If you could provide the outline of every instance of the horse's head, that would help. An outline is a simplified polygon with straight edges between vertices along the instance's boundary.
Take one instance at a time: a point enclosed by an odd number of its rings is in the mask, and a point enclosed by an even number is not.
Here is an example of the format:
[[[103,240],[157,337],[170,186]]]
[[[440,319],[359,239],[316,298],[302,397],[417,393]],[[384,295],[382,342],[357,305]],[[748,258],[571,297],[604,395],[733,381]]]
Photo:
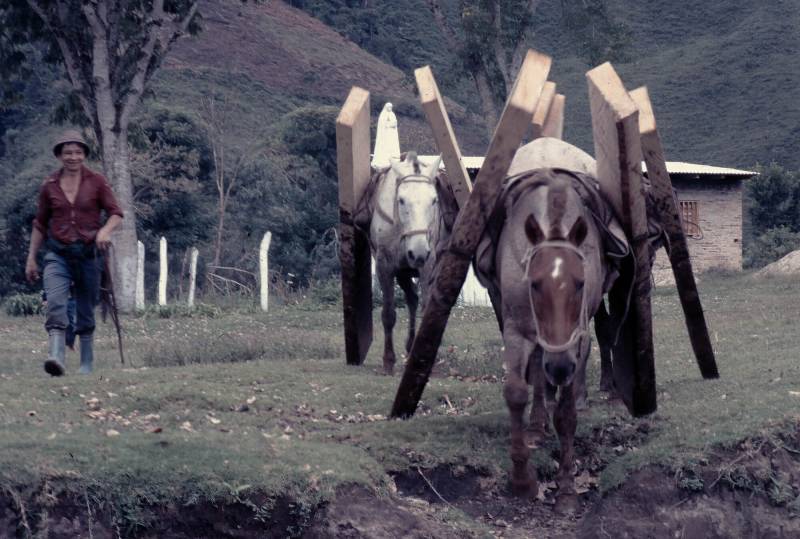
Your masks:
[[[434,163],[427,165],[419,161],[415,153],[409,152],[403,161],[392,160],[391,169],[395,176],[396,193],[394,205],[394,219],[400,230],[402,247],[409,265],[413,268],[421,268],[431,255],[433,237],[439,220],[439,212],[436,179],[442,157],[437,158]]]
[[[529,298],[539,346],[543,349],[543,366],[546,378],[552,384],[558,386],[567,385],[571,383],[580,361],[585,361],[588,349],[588,324],[586,296],[584,292],[585,275],[584,270],[584,255],[580,248],[587,234],[587,224],[580,215],[574,222],[565,238],[561,230],[561,216],[554,220],[554,198],[550,195],[551,223],[549,232],[546,236],[532,213],[525,222],[525,233],[531,244],[527,255],[526,277],[529,285]],[[563,206],[563,201],[555,200],[555,207]]]

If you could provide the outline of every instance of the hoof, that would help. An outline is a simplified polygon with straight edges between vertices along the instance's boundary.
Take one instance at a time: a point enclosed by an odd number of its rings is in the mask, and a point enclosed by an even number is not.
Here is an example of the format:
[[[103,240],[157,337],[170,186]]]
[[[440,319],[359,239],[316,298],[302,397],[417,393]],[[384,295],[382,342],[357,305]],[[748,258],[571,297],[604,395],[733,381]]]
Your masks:
[[[392,365],[384,365],[383,372],[383,374],[389,376],[393,376],[394,374],[394,366]]]
[[[510,489],[513,496],[518,498],[527,499],[534,499],[538,493],[538,485],[537,481],[531,479],[527,480],[516,480],[512,479],[510,482]]]
[[[587,398],[584,396],[580,396],[576,401],[576,410],[581,411],[588,409]]]
[[[576,494],[563,494],[561,495],[557,495],[554,507],[554,512],[563,516],[572,516],[577,512],[578,506],[578,499]]]
[[[543,429],[526,429],[525,434],[525,444],[528,448],[533,449],[539,448],[541,443],[545,440],[547,436]]]
[[[53,376],[61,376],[65,374],[65,370],[64,366],[60,362],[52,358],[45,361],[44,366],[44,371]]]

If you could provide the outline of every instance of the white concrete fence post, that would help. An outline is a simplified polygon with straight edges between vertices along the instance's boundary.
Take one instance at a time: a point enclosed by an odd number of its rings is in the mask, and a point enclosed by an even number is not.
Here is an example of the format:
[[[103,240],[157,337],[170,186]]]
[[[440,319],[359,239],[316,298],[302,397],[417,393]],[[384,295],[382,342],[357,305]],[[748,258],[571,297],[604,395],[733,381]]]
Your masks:
[[[135,306],[136,310],[144,310],[145,306],[144,270],[145,250],[144,244],[140,241],[137,241],[137,267],[135,293]]]
[[[262,311],[267,312],[268,310],[268,292],[269,286],[268,263],[268,252],[271,240],[271,232],[267,231],[264,235],[260,244],[259,257],[260,281],[260,301]]]
[[[162,236],[160,240],[159,259],[159,265],[160,271],[159,271],[158,294],[158,303],[161,307],[167,304],[167,276],[168,272],[167,249],[167,240]]]
[[[190,273],[189,282],[188,303],[188,307],[192,308],[194,306],[195,298],[196,281],[197,261],[199,252],[197,248],[193,247],[190,252]]]

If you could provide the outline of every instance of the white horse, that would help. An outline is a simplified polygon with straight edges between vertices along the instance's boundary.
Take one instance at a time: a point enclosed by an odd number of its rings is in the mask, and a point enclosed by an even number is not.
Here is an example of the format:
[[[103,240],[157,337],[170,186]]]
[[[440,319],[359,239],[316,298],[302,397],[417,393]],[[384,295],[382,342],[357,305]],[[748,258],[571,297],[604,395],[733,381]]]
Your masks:
[[[401,160],[393,159],[389,168],[383,170],[374,177],[371,192],[365,196],[367,203],[362,219],[369,219],[369,233],[370,245],[376,259],[376,271],[383,297],[382,320],[384,331],[384,344],[383,365],[385,374],[392,374],[396,361],[392,333],[396,321],[394,285],[396,279],[404,293],[409,312],[409,326],[405,349],[408,353],[414,338],[416,317],[420,295],[423,297],[434,267],[438,249],[448,238],[458,207],[451,190],[439,172],[441,157],[429,164],[422,163],[414,152],[410,152]],[[413,277],[418,277],[420,294],[414,281]]]

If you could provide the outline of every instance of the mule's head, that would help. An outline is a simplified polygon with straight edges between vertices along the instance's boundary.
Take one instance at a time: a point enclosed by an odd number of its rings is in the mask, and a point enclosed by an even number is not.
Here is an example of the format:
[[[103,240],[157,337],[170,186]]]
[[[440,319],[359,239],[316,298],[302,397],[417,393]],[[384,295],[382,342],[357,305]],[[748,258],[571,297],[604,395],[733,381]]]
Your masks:
[[[395,221],[399,227],[401,236],[401,246],[408,263],[413,268],[421,268],[431,255],[433,239],[439,219],[439,213],[436,183],[441,157],[437,158],[434,163],[427,165],[419,161],[415,153],[409,152],[403,161],[392,161],[391,168],[396,177]]]
[[[582,216],[577,218],[566,237],[561,234],[559,226],[552,226],[548,237],[543,233],[534,215],[530,215],[525,222],[525,233],[531,244],[526,272],[529,288],[531,308],[539,345],[543,350],[543,367],[547,380],[555,386],[570,385],[581,361],[587,360],[582,349],[588,343],[583,252],[579,249],[587,234],[587,226]]]

